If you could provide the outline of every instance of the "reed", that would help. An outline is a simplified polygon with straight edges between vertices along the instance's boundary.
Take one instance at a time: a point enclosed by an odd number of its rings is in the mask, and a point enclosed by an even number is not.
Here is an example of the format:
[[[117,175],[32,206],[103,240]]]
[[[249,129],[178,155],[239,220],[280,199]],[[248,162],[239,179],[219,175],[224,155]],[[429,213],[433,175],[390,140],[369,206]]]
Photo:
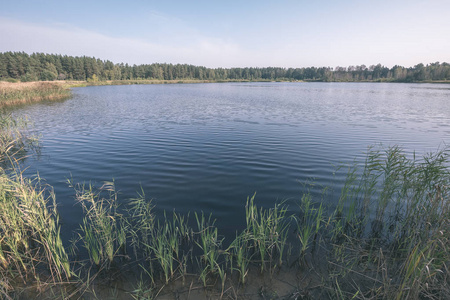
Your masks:
[[[155,216],[153,212],[154,207],[151,200],[146,200],[145,193],[142,189],[137,198],[129,199],[128,206],[128,215],[130,216],[132,225],[130,228],[130,236],[131,240],[130,245],[132,246],[134,253],[137,259],[141,254],[145,257],[151,257],[151,250],[150,246],[151,240],[155,226]]]
[[[434,153],[427,154],[421,159],[405,155],[398,146],[381,150],[370,150],[363,174],[358,182],[353,175],[349,177],[348,187],[341,199],[351,195],[347,212],[342,213],[344,205],[340,205],[335,209],[333,224],[333,255],[328,256],[329,261],[335,264],[342,289],[345,280],[355,280],[354,274],[359,274],[359,280],[364,274],[366,285],[359,290],[352,289],[362,295],[375,295],[380,298],[413,299],[432,296],[445,298],[448,293],[448,265],[450,258],[448,253],[450,205],[449,200],[449,169],[448,150],[441,150]],[[370,209],[374,212],[373,217],[364,214]],[[373,287],[368,288],[368,281]]]
[[[24,283],[33,278],[46,277],[53,282],[58,282],[70,278],[73,274],[68,257],[60,237],[60,225],[53,193],[47,190],[41,183],[39,178],[32,180],[23,177],[21,173],[1,173],[0,178],[0,231],[1,235],[0,244],[0,271],[4,282],[8,282],[6,274],[13,274],[11,278],[20,278]]]
[[[164,277],[164,282],[167,284],[172,277],[174,276],[176,268],[176,261],[178,253],[179,248],[178,242],[176,237],[171,229],[168,224],[162,225],[158,223],[157,229],[153,232],[153,236],[150,248],[154,254],[155,260],[161,269],[163,273]]]
[[[68,98],[71,94],[69,89],[58,83],[46,82],[17,83],[12,83],[0,82],[0,107],[22,104],[47,100],[58,100]]]
[[[129,222],[130,226],[128,229],[132,247],[133,247],[137,259],[142,258],[146,261],[146,265],[141,265],[145,272],[150,278],[153,285],[155,281],[154,278],[156,271],[160,271],[163,277],[166,285],[179,272],[182,276],[186,271],[187,254],[181,248],[184,242],[192,241],[192,229],[187,225],[188,221],[188,216],[183,216],[173,212],[172,219],[169,219],[165,212],[163,220],[157,220],[152,211],[153,208],[152,201],[146,201],[144,191],[136,198],[131,200],[128,204],[128,212],[131,218]]]
[[[310,193],[307,193],[302,196],[300,203],[298,204],[300,212],[299,216],[294,217],[296,222],[297,228],[296,232],[300,243],[300,259],[303,260],[305,256],[308,249],[313,242],[317,240],[318,234],[323,225],[324,219],[324,211],[322,203],[316,209],[315,207]]]
[[[287,206],[280,204],[275,204],[274,208],[267,209],[261,208],[260,209],[254,204],[255,194],[252,197],[247,199],[246,210],[246,221],[247,227],[244,234],[253,250],[257,253],[260,261],[261,272],[263,272],[267,261],[271,267],[282,264],[282,259],[290,224],[287,220]]]
[[[60,237],[60,229],[58,213],[56,207],[56,201],[51,187],[45,185],[38,176],[33,179],[24,178],[18,167],[20,162],[36,142],[35,138],[27,134],[25,121],[13,119],[10,114],[0,114],[0,250],[0,293],[7,298],[9,293],[15,291],[14,281],[20,280],[25,283],[37,278],[45,282],[50,281],[56,283],[70,278],[73,274],[68,257]]]
[[[222,239],[219,239],[218,234],[218,229],[214,225],[215,221],[211,219],[211,215],[209,215],[207,219],[202,212],[200,216],[196,213],[195,214],[197,225],[199,240],[195,242],[201,250],[202,253],[199,265],[201,270],[200,276],[204,286],[206,287],[207,283],[207,276],[213,276],[219,273],[223,279],[224,273],[219,262],[220,251],[222,242]]]
[[[166,284],[172,279],[173,279],[177,271],[182,275],[185,273],[186,257],[185,253],[181,249],[181,245],[185,237],[184,232],[180,228],[185,228],[187,227],[183,218],[180,218],[174,211],[172,222],[168,219],[165,213],[162,222],[157,221],[155,229],[152,232],[152,237],[149,246],[153,253],[155,258],[154,259],[164,275],[164,280]]]
[[[29,133],[28,128],[30,126],[30,122],[25,118],[13,118],[10,113],[0,112],[0,167],[4,168],[9,168],[15,166],[30,153],[31,154],[39,152],[39,140],[37,136]]]
[[[107,269],[121,249],[125,249],[126,240],[127,240],[128,225],[122,215],[118,212],[119,206],[117,199],[117,195],[113,182],[105,182],[99,190],[95,191],[92,185],[87,186],[83,184],[74,185],[70,180],[69,185],[75,188],[76,194],[76,201],[82,206],[85,216],[83,219],[83,223],[80,227],[79,239],[83,242],[84,247],[87,251],[92,262],[96,265],[106,264]],[[106,192],[106,196],[102,195]]]
[[[232,272],[237,271],[239,274],[239,282],[243,284],[246,282],[246,277],[249,271],[249,267],[251,256],[249,252],[248,243],[248,239],[244,233],[235,238],[226,252],[230,254],[229,255],[230,267]],[[236,267],[233,266],[235,261]]]

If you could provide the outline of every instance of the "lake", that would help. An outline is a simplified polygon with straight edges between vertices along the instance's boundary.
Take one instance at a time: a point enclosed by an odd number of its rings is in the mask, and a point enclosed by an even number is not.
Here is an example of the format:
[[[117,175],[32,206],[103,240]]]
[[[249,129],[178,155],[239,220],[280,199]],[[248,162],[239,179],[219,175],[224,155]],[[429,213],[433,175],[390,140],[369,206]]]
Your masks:
[[[287,199],[300,199],[305,189],[303,182],[314,182],[319,186],[332,186],[334,190],[325,201],[331,206],[345,179],[345,170],[333,174],[337,166],[363,161],[368,146],[381,143],[385,146],[400,145],[407,152],[420,154],[438,149],[450,143],[450,86],[441,84],[350,83],[212,83],[202,84],[140,85],[73,88],[73,98],[60,102],[43,102],[14,110],[14,115],[27,115],[34,123],[33,130],[41,135],[41,152],[39,157],[29,157],[26,162],[26,175],[39,173],[55,190],[61,216],[63,234],[68,234],[77,227],[82,217],[81,207],[74,202],[74,192],[65,181],[71,177],[75,183],[90,182],[99,185],[104,181],[114,180],[122,200],[134,197],[142,189],[148,199],[152,199],[157,213],[175,210],[180,213],[199,211],[213,213],[220,231],[229,236],[245,224],[245,205],[247,197],[256,193],[256,204],[266,207]]]

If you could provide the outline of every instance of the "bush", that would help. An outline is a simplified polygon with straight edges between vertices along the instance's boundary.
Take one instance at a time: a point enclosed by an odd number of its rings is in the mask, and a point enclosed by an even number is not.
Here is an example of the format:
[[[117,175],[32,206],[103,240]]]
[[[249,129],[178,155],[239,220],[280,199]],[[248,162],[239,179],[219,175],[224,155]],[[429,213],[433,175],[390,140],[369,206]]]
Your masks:
[[[14,83],[18,82],[18,80],[13,78],[6,78],[4,79],[3,80],[3,81],[10,82],[10,83]]]
[[[30,74],[27,74],[21,77],[20,80],[21,82],[25,82],[36,81],[38,80],[37,76],[33,73],[28,73]]]
[[[54,73],[47,70],[43,70],[40,77],[40,80],[47,81],[52,81],[56,80],[57,76],[58,75]]]

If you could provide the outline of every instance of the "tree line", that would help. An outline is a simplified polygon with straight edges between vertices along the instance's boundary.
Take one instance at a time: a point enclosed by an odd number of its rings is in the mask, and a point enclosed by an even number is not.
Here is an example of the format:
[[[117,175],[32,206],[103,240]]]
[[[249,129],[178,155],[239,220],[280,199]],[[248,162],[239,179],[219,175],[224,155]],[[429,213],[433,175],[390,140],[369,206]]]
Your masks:
[[[64,55],[36,53],[30,55],[24,52],[5,52],[0,54],[0,80],[14,79],[24,81],[51,80],[134,80],[145,79],[168,80],[288,80],[323,81],[379,81],[412,82],[450,80],[450,64],[437,62],[425,65],[420,63],[412,67],[395,66],[391,68],[385,67],[380,64],[368,66],[363,65],[344,67],[316,67],[294,68],[268,67],[260,68],[256,67],[234,68],[209,68],[185,64],[154,63],[150,64],[133,65],[118,63],[87,56],[76,57]]]

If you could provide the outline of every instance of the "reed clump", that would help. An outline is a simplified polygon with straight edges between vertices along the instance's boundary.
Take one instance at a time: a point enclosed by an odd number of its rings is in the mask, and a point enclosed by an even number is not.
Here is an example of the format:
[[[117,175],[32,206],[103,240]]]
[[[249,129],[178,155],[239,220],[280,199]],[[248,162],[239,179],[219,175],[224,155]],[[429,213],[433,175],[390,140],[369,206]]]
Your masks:
[[[96,191],[91,184],[88,186],[81,184],[74,186],[71,181],[68,184],[75,188],[76,194],[76,201],[83,207],[84,217],[80,226],[79,239],[88,253],[90,260],[97,266],[104,265],[107,270],[121,250],[125,251],[125,244],[127,232],[127,223],[123,217],[118,211],[119,207],[117,199],[117,194],[113,182],[106,182]]]
[[[71,93],[69,89],[60,83],[54,82],[26,82],[22,83],[20,82],[16,83],[0,82],[0,107],[29,103],[47,100],[61,100],[70,97]]]
[[[269,291],[263,287],[251,293],[252,280],[276,279],[281,273],[302,274],[315,285],[301,285],[301,281],[291,274],[291,290],[284,297],[324,299],[445,299],[450,297],[449,265],[450,261],[450,190],[449,153],[447,149],[427,154],[421,158],[406,154],[398,147],[368,149],[365,163],[348,167],[347,178],[334,205],[325,205],[326,194],[315,200],[312,186],[297,200],[280,202],[269,208],[257,206],[255,194],[247,199],[245,227],[236,232],[236,237],[229,242],[221,235],[212,215],[194,212],[194,218],[176,213],[161,216],[155,215],[152,201],[146,198],[143,190],[136,198],[126,201],[121,200],[112,182],[108,182],[97,188],[93,185],[68,183],[75,188],[75,199],[85,214],[72,242],[72,251],[62,242],[55,198],[50,187],[44,185],[38,177],[32,180],[23,177],[17,168],[2,168],[0,174],[0,293],[6,299],[15,298],[25,288],[32,289],[51,298],[98,297],[100,282],[112,282],[117,274],[130,274],[139,280],[134,289],[129,289],[121,294],[138,299],[158,298],[166,290],[189,294],[201,289],[208,298],[239,298],[282,297],[275,291]],[[2,158],[16,152],[9,149],[24,147],[21,134],[7,134],[8,126],[3,126],[5,139]],[[54,293],[54,286],[73,288],[60,288],[58,294]]]
[[[369,151],[362,175],[357,176],[356,169],[350,170],[347,182],[333,216],[328,225],[332,232],[330,239],[331,245],[329,262],[333,264],[332,278],[336,281],[332,284],[341,293],[345,287],[347,296],[359,294],[361,298],[416,299],[428,297],[444,299],[450,295],[448,270],[450,259],[449,245],[450,239],[449,165],[448,150],[443,150],[425,155],[422,159],[408,158],[399,147],[392,147],[382,151]],[[365,284],[356,287],[354,283],[359,278]]]
[[[29,154],[26,154],[29,152],[36,153],[39,149],[39,142],[38,137],[29,133],[27,130],[29,123],[25,118],[17,119],[13,118],[10,113],[4,113],[0,112],[0,165],[3,169],[14,164],[16,164]]]
[[[30,138],[23,129],[23,123],[14,119],[9,115],[1,114],[0,119],[0,236],[0,295],[8,299],[18,283],[26,285],[40,280],[43,284],[50,282],[59,283],[69,279],[72,275],[69,259],[60,236],[60,227],[55,198],[51,188],[43,184],[39,177],[32,179],[24,178],[17,165],[24,157],[30,145],[29,139],[34,140],[34,138]]]

